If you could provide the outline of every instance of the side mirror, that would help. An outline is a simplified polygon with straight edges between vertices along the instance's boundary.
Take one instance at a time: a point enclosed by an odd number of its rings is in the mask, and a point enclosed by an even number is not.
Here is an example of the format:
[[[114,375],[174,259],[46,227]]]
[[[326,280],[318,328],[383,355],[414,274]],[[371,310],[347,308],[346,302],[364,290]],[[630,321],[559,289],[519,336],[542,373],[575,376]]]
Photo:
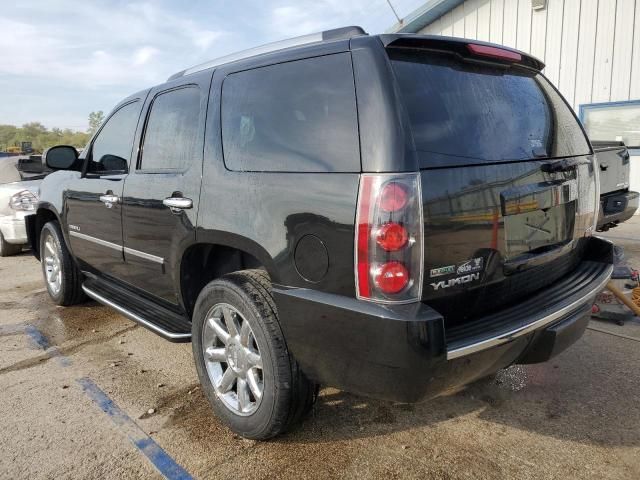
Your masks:
[[[46,166],[53,170],[79,170],[78,163],[78,152],[74,147],[65,145],[58,145],[60,146],[55,146],[47,150],[43,155]]]

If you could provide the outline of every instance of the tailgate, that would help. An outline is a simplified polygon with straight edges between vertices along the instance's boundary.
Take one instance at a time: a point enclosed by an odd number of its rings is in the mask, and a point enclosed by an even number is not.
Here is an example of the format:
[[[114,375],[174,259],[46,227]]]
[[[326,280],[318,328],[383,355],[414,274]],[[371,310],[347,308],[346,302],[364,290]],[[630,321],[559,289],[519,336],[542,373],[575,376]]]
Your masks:
[[[570,272],[581,260],[582,239],[593,226],[595,189],[591,164],[579,162],[567,171],[551,173],[543,172],[545,161],[526,161],[506,164],[423,170],[421,176],[425,225],[424,234],[425,279],[422,298],[444,315],[449,324],[461,322],[504,307],[550,284]],[[577,157],[586,161],[589,157]]]
[[[593,231],[597,201],[597,178],[590,146],[573,112],[552,85],[537,70],[515,63],[475,61],[442,51],[400,48],[388,50],[410,126],[421,173],[424,220],[424,268],[423,299],[443,314],[449,327],[506,307],[559,279],[575,268],[582,258],[582,239]]]

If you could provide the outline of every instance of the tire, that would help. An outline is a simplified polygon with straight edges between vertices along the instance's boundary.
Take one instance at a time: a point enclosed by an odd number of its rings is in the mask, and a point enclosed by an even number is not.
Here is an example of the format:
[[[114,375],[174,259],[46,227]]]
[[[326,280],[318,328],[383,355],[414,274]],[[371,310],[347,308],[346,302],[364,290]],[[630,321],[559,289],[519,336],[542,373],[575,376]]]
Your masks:
[[[8,243],[5,239],[1,232],[0,234],[0,257],[6,257],[10,256],[15,255],[21,252],[23,246],[19,244],[14,244]]]
[[[42,271],[48,293],[55,304],[62,306],[69,306],[81,303],[86,300],[82,287],[82,275],[67,247],[59,225],[57,221],[50,221],[43,226],[40,237],[40,254]],[[51,281],[53,270],[59,273],[55,281]]]
[[[245,438],[256,440],[265,440],[282,433],[301,420],[313,406],[317,393],[315,385],[306,378],[289,352],[280,327],[267,273],[259,270],[246,270],[229,274],[208,284],[199,294],[194,311],[192,330],[192,347],[198,375],[204,391],[215,413],[232,431]],[[230,334],[229,317],[236,324],[237,337],[229,336],[224,344],[209,320],[213,317],[219,317],[218,321]],[[261,367],[256,367],[243,352],[234,355],[233,349],[254,352],[261,360]],[[225,383],[224,378],[230,369],[235,377],[228,393],[223,393]],[[241,346],[246,322],[250,328],[248,344]],[[205,347],[216,354],[215,360],[205,358]],[[260,397],[254,395],[252,385],[263,388]],[[248,392],[245,396],[239,395],[241,382],[245,382],[244,391]],[[260,377],[261,382],[251,382],[251,369],[255,378]],[[241,397],[246,398],[244,410],[240,401]]]

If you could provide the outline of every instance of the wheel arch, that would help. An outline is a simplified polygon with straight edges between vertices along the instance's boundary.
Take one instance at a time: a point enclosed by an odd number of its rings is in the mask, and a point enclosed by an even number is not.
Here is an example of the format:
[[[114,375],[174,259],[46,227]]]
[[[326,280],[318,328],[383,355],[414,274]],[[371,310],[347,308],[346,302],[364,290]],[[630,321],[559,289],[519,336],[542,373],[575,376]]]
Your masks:
[[[198,232],[197,241],[186,248],[181,257],[179,267],[179,287],[180,297],[187,314],[191,317],[197,297],[206,284],[228,273],[240,270],[255,268],[263,269],[268,273],[272,281],[277,282],[279,277],[274,261],[267,251],[253,240],[234,234],[223,232]]]
[[[60,225],[63,236],[68,246],[68,238],[62,223],[59,213],[54,206],[48,203],[40,203],[34,216],[32,220],[27,220],[27,229],[30,246],[35,256],[40,260],[40,237],[42,229],[46,223],[53,221],[57,221]]]

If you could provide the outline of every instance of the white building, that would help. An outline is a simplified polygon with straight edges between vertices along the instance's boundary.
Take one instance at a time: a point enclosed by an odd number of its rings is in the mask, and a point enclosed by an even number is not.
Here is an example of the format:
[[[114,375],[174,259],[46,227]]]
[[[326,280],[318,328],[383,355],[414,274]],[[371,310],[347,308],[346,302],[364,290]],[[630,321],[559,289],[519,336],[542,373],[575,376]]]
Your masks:
[[[428,0],[425,4],[389,30],[395,32],[429,34],[462,37],[501,44],[527,52],[541,59],[547,65],[543,72],[551,82],[555,84],[582,120],[590,137],[594,140],[624,140],[634,158],[632,162],[632,188],[640,190],[640,0]]]

